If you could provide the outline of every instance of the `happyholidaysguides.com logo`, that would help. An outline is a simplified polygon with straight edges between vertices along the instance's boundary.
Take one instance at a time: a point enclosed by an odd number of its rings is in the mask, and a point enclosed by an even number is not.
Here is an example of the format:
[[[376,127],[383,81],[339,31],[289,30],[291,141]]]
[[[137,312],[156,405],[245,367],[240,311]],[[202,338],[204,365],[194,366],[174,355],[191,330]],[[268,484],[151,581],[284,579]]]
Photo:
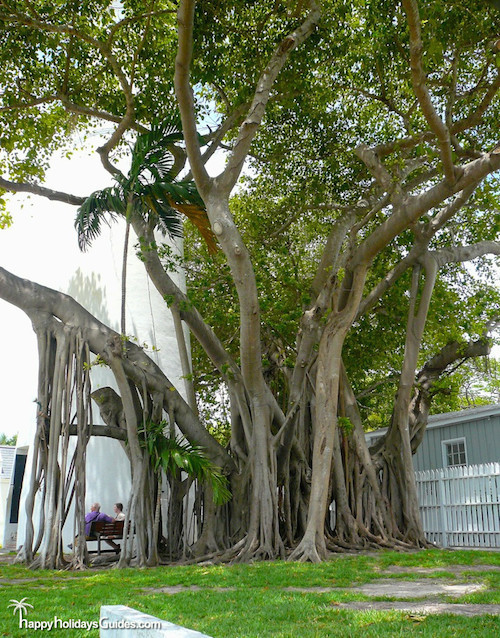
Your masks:
[[[51,620],[31,620],[26,617],[29,609],[34,609],[33,605],[27,602],[28,598],[25,597],[20,600],[11,599],[7,608],[13,608],[13,615],[19,614],[19,628],[37,631],[49,631],[57,629],[83,629],[87,631],[98,629],[161,629],[161,621],[136,621],[118,620],[110,621],[107,617],[102,617],[98,620],[92,621],[72,618],[68,619],[62,619],[55,615]]]

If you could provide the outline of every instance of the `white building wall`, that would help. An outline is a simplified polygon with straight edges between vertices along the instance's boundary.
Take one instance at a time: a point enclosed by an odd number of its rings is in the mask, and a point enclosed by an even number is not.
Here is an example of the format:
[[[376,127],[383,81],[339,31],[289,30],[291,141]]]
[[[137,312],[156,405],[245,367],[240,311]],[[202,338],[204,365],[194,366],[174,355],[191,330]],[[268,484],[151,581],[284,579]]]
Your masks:
[[[2,540],[4,536],[6,526],[8,519],[8,509],[10,489],[16,449],[9,445],[0,445],[0,545],[3,545]]]

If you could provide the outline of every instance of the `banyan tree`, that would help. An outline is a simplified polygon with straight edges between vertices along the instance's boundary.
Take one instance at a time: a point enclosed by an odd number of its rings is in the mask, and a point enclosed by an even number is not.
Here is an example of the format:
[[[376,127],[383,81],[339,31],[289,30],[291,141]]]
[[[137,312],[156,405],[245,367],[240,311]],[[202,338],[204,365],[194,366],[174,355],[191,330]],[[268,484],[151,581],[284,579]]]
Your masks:
[[[139,563],[155,562],[154,487],[141,438],[146,423],[169,422],[229,477],[232,499],[222,507],[213,505],[208,486],[199,507],[199,537],[189,550],[191,555],[233,560],[285,557],[318,562],[331,551],[369,547],[425,547],[411,457],[422,440],[430,410],[459,388],[458,368],[490,351],[492,329],[497,325],[498,291],[488,278],[491,256],[498,256],[498,170],[499,67],[498,10],[490,3],[459,3],[401,0],[250,3],[182,0],[175,7],[168,2],[124,3],[119,16],[107,1],[96,7],[52,9],[39,2],[38,12],[1,2],[0,20],[20,44],[27,31],[46,55],[34,58],[20,50],[14,61],[16,73],[30,68],[30,99],[17,95],[16,83],[6,71],[9,101],[0,113],[13,134],[28,116],[33,127],[81,127],[104,119],[114,130],[97,152],[119,189],[96,195],[79,228],[92,228],[93,212],[121,214],[139,238],[138,253],[151,281],[193,340],[193,379],[198,401],[186,403],[143,350],[95,320],[72,300],[1,271],[0,295],[31,314],[42,344],[39,429],[40,462],[51,474],[47,526],[60,526],[68,489],[57,476],[68,460],[49,449],[57,436],[63,440],[75,408],[81,442],[90,434],[89,352],[99,356],[113,373],[122,404],[133,477],[131,517],[145,516],[147,535],[137,539]],[[192,180],[185,210],[167,186],[143,191],[141,182],[122,178],[115,163],[130,137],[148,136],[172,109],[180,113],[178,132],[167,143],[173,159],[160,178]],[[173,281],[171,256],[157,235],[163,203],[198,221],[205,244],[187,228],[187,292]],[[8,191],[32,193],[81,206],[84,200],[22,179],[28,169],[14,162],[0,186]],[[369,449],[364,430],[388,425],[387,434]],[[217,151],[225,151],[224,166],[214,177],[207,164]],[[56,561],[57,549],[44,539],[39,549]],[[59,139],[53,135],[39,141],[50,151]],[[55,49],[53,74],[42,61]],[[95,60],[95,68],[76,63],[81,58]],[[129,560],[131,546],[127,544],[121,562]],[[246,161],[250,166],[243,181],[239,180]],[[83,461],[74,457],[75,476]],[[22,143],[36,155],[29,139]]]

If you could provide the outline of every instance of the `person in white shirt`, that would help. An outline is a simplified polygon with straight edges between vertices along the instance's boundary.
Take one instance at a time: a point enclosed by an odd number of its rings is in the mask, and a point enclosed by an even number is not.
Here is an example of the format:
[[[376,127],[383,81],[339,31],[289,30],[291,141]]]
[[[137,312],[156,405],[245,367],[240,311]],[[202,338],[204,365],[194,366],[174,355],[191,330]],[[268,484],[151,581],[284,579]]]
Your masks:
[[[115,503],[113,508],[115,513],[114,521],[121,521],[125,520],[125,515],[123,512],[123,504],[118,502],[116,503]]]

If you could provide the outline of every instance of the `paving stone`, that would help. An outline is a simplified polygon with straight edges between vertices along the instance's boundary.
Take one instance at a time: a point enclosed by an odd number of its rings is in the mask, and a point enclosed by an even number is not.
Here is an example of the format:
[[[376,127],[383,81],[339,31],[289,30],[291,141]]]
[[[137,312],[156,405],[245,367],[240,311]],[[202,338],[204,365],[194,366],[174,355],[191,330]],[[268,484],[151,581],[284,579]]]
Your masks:
[[[413,614],[450,614],[466,616],[489,615],[500,615],[500,605],[490,604],[457,604],[439,603],[431,601],[421,601],[413,603],[410,602],[370,601],[368,602],[336,603],[334,608],[351,609],[357,611],[387,611],[394,610],[407,612]]]
[[[382,579],[357,587],[350,588],[349,591],[356,591],[368,596],[385,596],[397,598],[422,598],[430,596],[446,595],[457,597],[484,590],[487,587],[482,583],[462,583],[458,584],[447,581],[428,579],[422,579],[409,581],[405,581],[397,579]]]

